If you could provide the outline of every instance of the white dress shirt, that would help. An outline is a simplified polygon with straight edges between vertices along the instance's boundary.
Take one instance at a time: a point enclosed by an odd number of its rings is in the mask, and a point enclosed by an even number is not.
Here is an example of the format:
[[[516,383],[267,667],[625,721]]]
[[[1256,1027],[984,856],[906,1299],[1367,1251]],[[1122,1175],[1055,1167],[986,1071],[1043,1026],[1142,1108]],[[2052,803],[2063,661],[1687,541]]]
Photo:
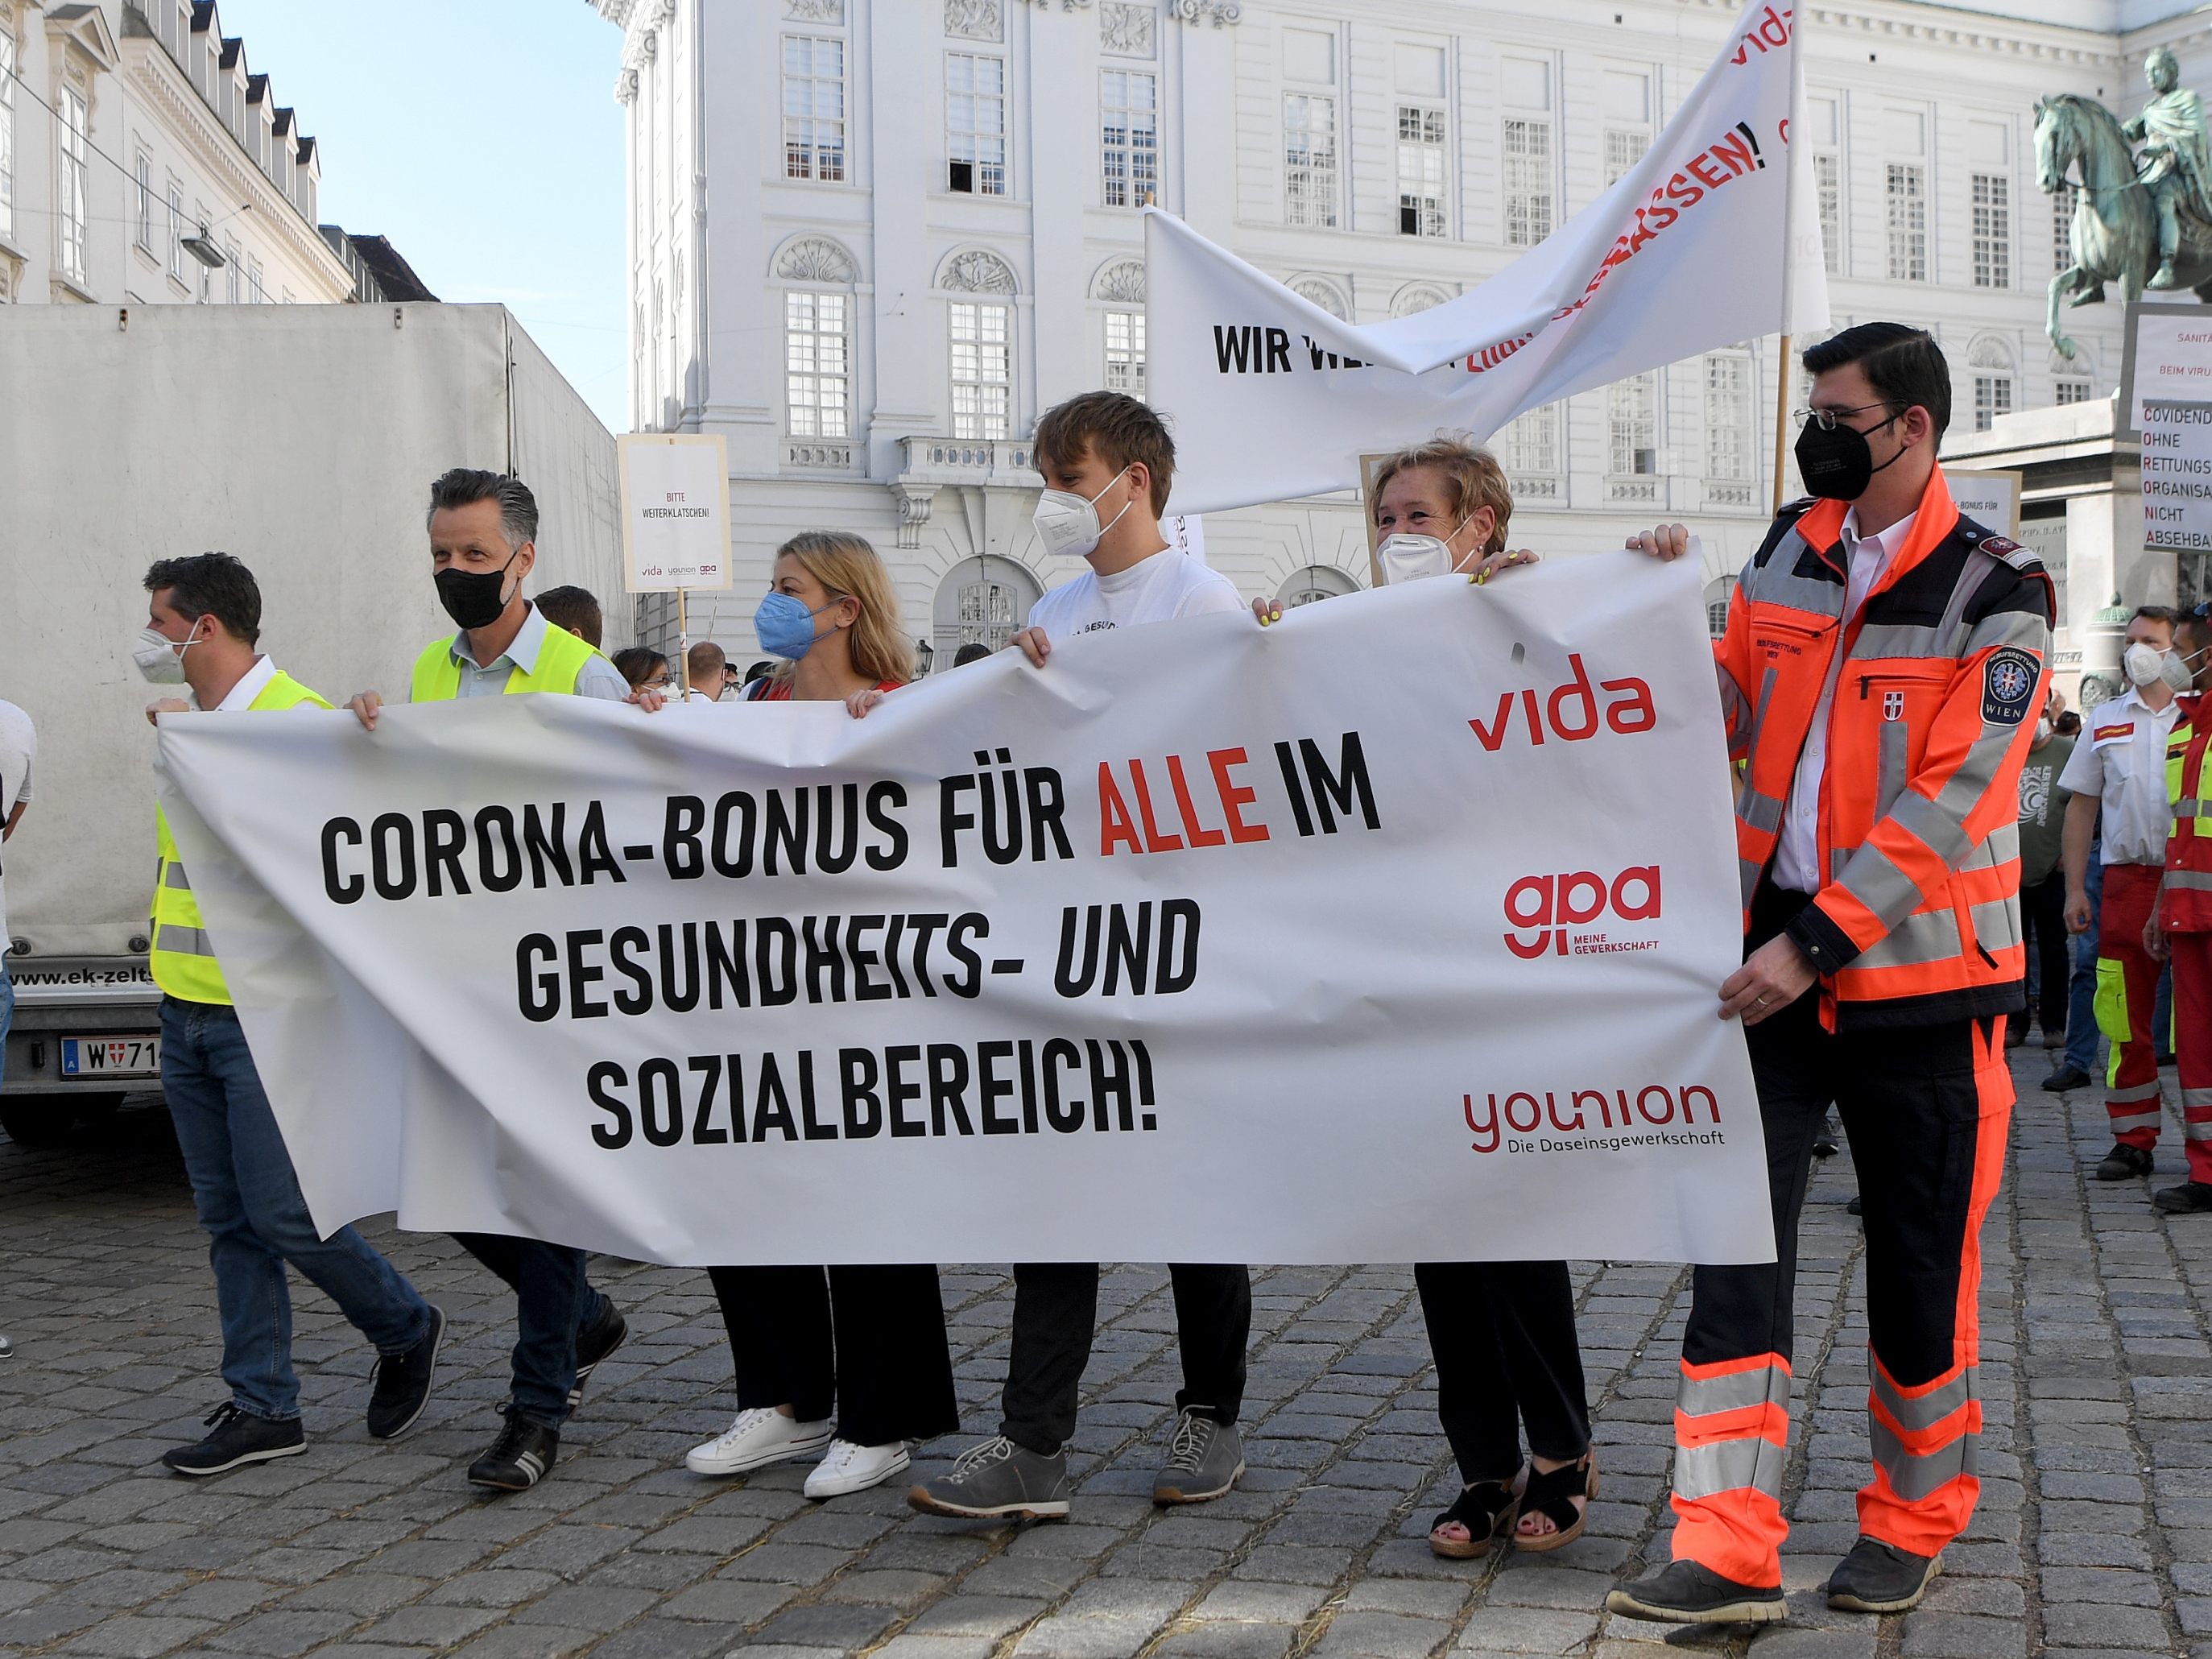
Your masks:
[[[2166,740],[2182,713],[2175,701],[2154,712],[2132,685],[2125,694],[2083,712],[2083,730],[2058,781],[2061,788],[2100,799],[2102,809],[2100,864],[2163,866],[2172,819],[2166,769]]]
[[[1910,536],[1917,513],[1910,514],[1875,536],[1860,537],[1855,506],[1846,514],[1839,538],[1848,562],[1847,594],[1837,644],[1800,759],[1782,821],[1773,865],[1773,881],[1779,888],[1816,895],[1823,885],[1818,848],[1818,811],[1820,787],[1824,778],[1830,710],[1844,661],[1844,638],[1873,588]]]
[[[504,695],[510,675],[519,668],[526,676],[533,672],[550,626],[534,604],[531,605],[514,641],[492,664],[479,666],[470,652],[465,631],[454,635],[448,649],[459,670],[457,699]],[[575,695],[617,702],[626,700],[630,689],[609,660],[595,653],[580,672],[574,688]]]

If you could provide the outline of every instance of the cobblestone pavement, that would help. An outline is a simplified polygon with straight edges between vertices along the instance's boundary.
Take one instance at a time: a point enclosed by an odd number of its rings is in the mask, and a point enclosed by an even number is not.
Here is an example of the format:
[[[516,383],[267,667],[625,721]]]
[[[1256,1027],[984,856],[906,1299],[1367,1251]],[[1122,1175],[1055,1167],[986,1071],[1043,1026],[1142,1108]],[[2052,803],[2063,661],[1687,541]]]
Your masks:
[[[1687,1276],[1665,1266],[1585,1265],[1576,1273],[1604,1480],[1588,1537],[1555,1555],[1437,1561],[1422,1535],[1453,1487],[1411,1275],[1404,1267],[1285,1268],[1258,1273],[1245,1483],[1221,1502],[1164,1513],[1146,1501],[1177,1376],[1165,1275],[1150,1266],[1112,1269],[1073,1461],[1079,1486],[1072,1523],[1006,1529],[915,1516],[895,1487],[817,1506],[801,1497],[799,1467],[717,1483],[684,1472],[682,1452],[730,1419],[729,1359],[703,1273],[601,1261],[597,1276],[629,1314],[631,1342],[599,1373],[547,1483],[511,1498],[477,1498],[462,1473],[494,1431],[512,1328],[498,1287],[443,1239],[373,1235],[455,1322],[437,1399],[411,1438],[378,1447],[361,1425],[371,1355],[316,1291],[297,1291],[309,1454],[200,1484],[165,1476],[154,1461],[220,1401],[211,1286],[175,1155],[152,1117],[125,1121],[94,1146],[35,1154],[0,1140],[0,1326],[16,1350],[0,1367],[0,1654],[469,1656],[869,1653],[900,1659],[1002,1656],[1589,1654],[1595,1659],[1655,1659],[1666,1629],[1603,1618],[1603,1591],[1664,1554],[1671,1406]],[[2100,1103],[2038,1092],[2044,1055],[2025,1049],[2012,1169],[1985,1235],[1984,1502],[1923,1610],[1886,1620],[1829,1612],[1814,1589],[1853,1536],[1851,1495],[1865,1466],[1863,1273],[1848,1154],[1817,1176],[1804,1234],[1787,1565],[1791,1623],[1757,1638],[1760,1659],[1991,1659],[2085,1650],[2212,1657],[2212,1218],[2154,1217],[2142,1183],[2100,1187],[2083,1168],[2108,1145]],[[969,1267],[944,1278],[969,1431],[994,1426],[1010,1291],[1001,1270]],[[2179,1124],[2168,1118],[2160,1178],[2177,1179]],[[963,1442],[945,1439],[916,1458],[931,1473]],[[1740,1656],[1741,1634],[1690,1641]]]

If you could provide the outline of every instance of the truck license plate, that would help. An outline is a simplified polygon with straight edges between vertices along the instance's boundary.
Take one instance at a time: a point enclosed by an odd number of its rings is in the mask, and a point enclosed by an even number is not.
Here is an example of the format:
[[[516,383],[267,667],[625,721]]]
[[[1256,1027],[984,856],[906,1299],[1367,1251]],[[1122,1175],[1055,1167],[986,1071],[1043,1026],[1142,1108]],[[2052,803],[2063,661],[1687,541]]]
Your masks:
[[[62,1075],[66,1079],[145,1078],[160,1076],[160,1037],[142,1036],[62,1038]]]

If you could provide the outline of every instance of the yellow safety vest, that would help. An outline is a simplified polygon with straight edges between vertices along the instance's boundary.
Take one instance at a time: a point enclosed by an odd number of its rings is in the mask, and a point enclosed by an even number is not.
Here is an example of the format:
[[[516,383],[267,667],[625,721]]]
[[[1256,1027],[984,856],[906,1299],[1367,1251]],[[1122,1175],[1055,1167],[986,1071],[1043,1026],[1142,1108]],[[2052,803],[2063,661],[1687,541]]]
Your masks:
[[[518,666],[510,674],[503,694],[540,693],[574,694],[580,672],[599,652],[573,634],[549,624],[535,666],[527,675]],[[458,635],[434,641],[420,653],[413,670],[410,700],[416,702],[450,700],[458,697],[461,669],[453,653],[461,636]]]
[[[204,924],[202,915],[164,811],[157,805],[159,869],[150,913],[152,927],[149,965],[156,984],[169,996],[192,1002],[228,1006],[232,1002]],[[305,705],[328,710],[332,705],[315,692],[279,671],[250,703],[249,713],[281,710]]]

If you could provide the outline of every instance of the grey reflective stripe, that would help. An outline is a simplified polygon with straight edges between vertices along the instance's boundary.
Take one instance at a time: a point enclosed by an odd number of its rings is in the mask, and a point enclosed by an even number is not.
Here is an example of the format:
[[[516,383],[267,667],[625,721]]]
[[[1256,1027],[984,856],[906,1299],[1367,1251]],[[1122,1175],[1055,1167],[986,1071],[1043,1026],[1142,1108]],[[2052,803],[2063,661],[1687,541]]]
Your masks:
[[[1955,1378],[1941,1387],[1917,1395],[1907,1395],[1878,1369],[1875,1371],[1871,1389],[1872,1395],[1901,1427],[1909,1431],[1922,1432],[1930,1430],[1978,1397],[1978,1368],[1969,1365]]]
[[[2179,870],[2168,870],[2164,878],[2165,885],[2170,889],[2185,889],[2198,890],[2212,890],[2212,873]]]
[[[157,923],[152,948],[155,952],[214,957],[216,953],[205,929],[182,927],[167,923]]]
[[[1676,1498],[1693,1501],[1745,1489],[1755,1489],[1778,1501],[1781,1495],[1785,1449],[1763,1437],[1724,1440],[1698,1447],[1676,1448],[1673,1489]]]
[[[2108,1101],[2115,1103],[2162,1099],[2159,1083],[2155,1079],[2144,1084],[2123,1087],[2115,1086],[2109,1089],[2106,1097]]]
[[[2161,1122],[2160,1112],[2154,1110],[2145,1113],[2115,1113],[2109,1115],[2109,1127],[2115,1132],[2124,1132],[2140,1128],[2158,1127]]]
[[[1905,787],[1909,727],[1903,720],[1882,721],[1878,750],[1875,817],[1887,816]]]
[[[1960,653],[1966,657],[1988,648],[2013,645],[2029,651],[2039,658],[2045,657],[2049,647],[2049,630],[2040,617],[2027,611],[2005,611],[1992,614],[1976,625],[1969,636],[1968,649]]]
[[[1854,641],[1850,654],[1854,662],[1912,659],[1954,659],[1960,653],[1949,647],[1949,639],[1936,628],[1921,625],[1899,624],[1863,624]]]
[[[2000,824],[1983,843],[1983,857],[1979,861],[1983,867],[1994,867],[2016,860],[2020,854],[2018,823],[2014,821]]]
[[[1845,596],[1844,582],[1799,576],[1793,570],[1798,556],[1790,551],[1791,546],[1802,551],[1808,545],[1793,534],[1780,544],[1766,565],[1747,569],[1741,583],[1747,601],[1780,606],[1827,621],[1840,619]]]
[[[1737,811],[1739,817],[1754,830],[1771,834],[1778,831],[1785,805],[1783,799],[1759,793],[1747,786],[1739,802]]]
[[[1764,724],[1770,700],[1778,681],[1778,671],[1770,666],[1762,675],[1760,687],[1752,717],[1748,742],[1753,750],[1756,749]]]
[[[2197,1108],[2212,1107],[2212,1088],[2184,1088],[2180,1091],[2182,1103],[2185,1108]]]
[[[1829,879],[1832,883],[1840,881],[1844,872],[1852,857],[1858,850],[1856,847],[1848,848],[1835,848],[1831,849],[1831,867]]]
[[[1955,635],[1964,623],[1964,614],[1972,597],[1998,567],[1998,560],[1976,547],[1965,557],[1937,630],[1947,637]],[[1976,634],[2000,619],[1995,616],[1977,625]]]
[[[1979,1436],[1970,1432],[1927,1453],[1917,1455],[1908,1452],[1895,1433],[1876,1418],[1869,1425],[1875,1463],[1885,1472],[1894,1492],[1907,1503],[1923,1502],[1945,1486],[1964,1476],[1978,1474]]]
[[[1764,867],[1760,863],[1739,857],[1739,873],[1741,902],[1744,907],[1748,908],[1755,894]]]
[[[1972,842],[1961,823],[1934,802],[1915,790],[1905,790],[1886,815],[1907,830],[1949,867],[1955,869],[1971,849]]]
[[[1708,1378],[1697,1378],[1684,1374],[1679,1382],[1677,1410],[1686,1416],[1702,1417],[1768,1404],[1780,1405],[1786,1410],[1791,1396],[1791,1375],[1778,1365],[1770,1364]]]
[[[1852,969],[1901,967],[1948,960],[1960,955],[1961,944],[1954,911],[1948,908],[1910,915],[1891,928],[1885,937],[1860,955],[1851,964]]]
[[[167,863],[162,877],[162,885],[170,890],[191,891],[191,884],[185,871],[180,862],[172,860]]]
[[[2015,725],[1986,727],[1984,734],[1971,745],[1968,753],[1936,795],[1936,803],[1949,815],[1962,823],[1983,797],[2015,738],[2019,728]]]
[[[1922,899],[1918,889],[1879,847],[1869,843],[1859,848],[1840,876],[1841,884],[1889,927],[1917,908]]]
[[[2196,818],[2201,817],[2212,817],[2212,803],[2195,798],[2185,798],[2172,804],[2172,810],[2175,817],[2182,818]]]

